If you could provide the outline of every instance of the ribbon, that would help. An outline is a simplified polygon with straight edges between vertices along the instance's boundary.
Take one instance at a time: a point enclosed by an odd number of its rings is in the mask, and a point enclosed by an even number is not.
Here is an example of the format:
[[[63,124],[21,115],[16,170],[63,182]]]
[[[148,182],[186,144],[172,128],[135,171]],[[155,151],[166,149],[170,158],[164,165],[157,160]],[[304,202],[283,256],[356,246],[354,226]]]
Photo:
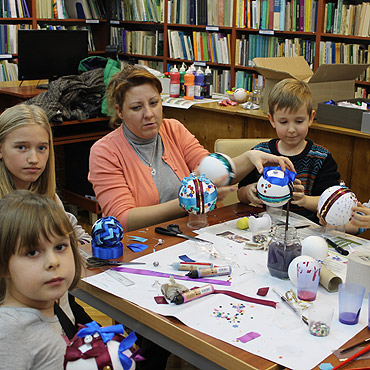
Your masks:
[[[204,283],[207,283],[219,285],[231,286],[231,282],[227,281],[213,279],[201,278],[197,279],[189,278],[188,276],[176,275],[177,274],[164,273],[150,270],[130,268],[124,267],[114,267],[111,269],[121,272],[131,273],[133,274],[153,276],[159,277],[170,278],[172,275],[175,279],[182,280],[189,280],[193,282],[196,281]]]
[[[103,347],[105,348],[104,342],[103,344],[101,341],[99,345],[98,341],[95,346],[91,349],[85,352],[80,351],[78,348],[72,346],[68,346],[66,350],[65,357],[65,362],[76,361],[80,359],[84,359],[97,358],[102,353]]]
[[[277,302],[268,300],[255,298],[244,295],[236,292],[225,290],[215,290],[214,293],[219,293],[224,294],[230,296],[234,298],[253,303],[268,306],[272,306],[270,307],[276,308]]]
[[[101,337],[104,343],[106,343],[111,340],[112,340],[115,334],[123,334],[124,332],[124,328],[122,324],[120,324],[112,326],[105,327],[101,327],[94,321],[90,322],[85,325],[86,327],[81,329],[77,334],[77,336],[83,338],[88,335],[92,336],[96,333],[98,333]]]
[[[108,248],[103,247],[99,247],[93,244],[93,241],[92,244],[92,248],[93,256],[96,257],[103,259],[115,259],[121,257],[123,254],[123,244],[120,242],[116,244],[116,246]]]
[[[277,170],[282,171],[280,167],[273,166],[269,166],[264,168],[263,173],[263,177],[264,179],[272,184],[277,185],[284,186],[289,184],[289,183],[294,181],[297,175],[296,173],[291,171],[287,169],[285,169],[284,173],[284,177],[282,178],[275,176],[269,176],[267,172]]]
[[[135,332],[131,332],[129,335],[122,340],[119,346],[118,351],[119,358],[124,370],[129,370],[132,364],[132,359],[127,356],[123,353],[126,350],[131,348],[134,344],[137,339]]]

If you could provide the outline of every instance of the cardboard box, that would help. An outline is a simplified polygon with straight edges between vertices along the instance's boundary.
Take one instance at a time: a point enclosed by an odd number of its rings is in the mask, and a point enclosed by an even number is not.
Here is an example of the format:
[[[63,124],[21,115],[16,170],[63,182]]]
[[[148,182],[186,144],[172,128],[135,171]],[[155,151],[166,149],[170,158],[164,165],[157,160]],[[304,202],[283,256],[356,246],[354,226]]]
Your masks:
[[[268,114],[268,95],[275,84],[281,80],[287,78],[294,78],[308,82],[312,92],[313,98],[313,108],[317,109],[318,103],[330,100],[344,100],[354,98],[355,84],[355,80],[370,64],[329,64],[321,65],[314,73],[310,68],[303,56],[298,57],[255,58],[253,59],[256,71],[265,77],[265,86],[263,104],[263,109],[264,113]]]
[[[322,103],[319,103],[318,106],[316,117],[318,123],[348,128],[358,130],[369,133],[370,131],[370,127],[368,127],[366,132],[366,126],[369,125],[369,118],[370,112],[365,110],[357,109]],[[353,103],[360,102],[370,102],[370,100],[364,99],[347,99],[346,101]]]

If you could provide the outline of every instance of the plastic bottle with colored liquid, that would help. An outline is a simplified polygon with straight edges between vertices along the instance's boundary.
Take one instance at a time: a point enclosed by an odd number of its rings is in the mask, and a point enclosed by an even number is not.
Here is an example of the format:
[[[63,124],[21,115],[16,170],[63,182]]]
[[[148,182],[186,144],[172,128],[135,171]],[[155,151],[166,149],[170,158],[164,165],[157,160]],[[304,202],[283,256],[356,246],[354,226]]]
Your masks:
[[[184,81],[185,89],[185,94],[184,99],[189,100],[193,100],[194,98],[194,81],[195,77],[190,68],[189,68],[185,74],[184,78],[185,82]]]
[[[180,74],[176,66],[176,65],[171,69],[170,74],[170,97],[175,97],[175,98],[180,96]]]
[[[185,84],[185,79],[184,79],[186,71],[185,64],[183,63],[179,70],[180,76],[180,97],[183,97],[185,94],[185,89],[184,82]]]
[[[204,73],[201,69],[200,67],[199,67],[195,74],[194,87],[194,98],[197,99],[202,99],[204,98],[203,94],[204,80]]]
[[[213,83],[213,79],[212,72],[209,67],[210,66],[207,66],[204,76],[204,81],[203,96],[206,98],[212,98]]]

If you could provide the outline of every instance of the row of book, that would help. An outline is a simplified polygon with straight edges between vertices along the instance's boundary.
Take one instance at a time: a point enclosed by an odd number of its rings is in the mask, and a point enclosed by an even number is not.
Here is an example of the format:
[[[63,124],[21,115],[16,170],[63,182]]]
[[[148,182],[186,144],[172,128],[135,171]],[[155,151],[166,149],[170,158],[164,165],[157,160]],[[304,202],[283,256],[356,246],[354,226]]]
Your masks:
[[[154,31],[133,31],[127,30],[123,28],[111,27],[110,42],[113,45],[119,45],[123,53],[142,55],[155,56],[163,56],[163,31],[156,30]]]
[[[353,4],[343,3],[343,0],[340,0],[336,2],[330,2],[325,4],[324,23],[324,30],[328,33],[357,36],[368,37],[370,34],[370,3],[366,2],[362,2],[361,4]]]
[[[0,54],[16,54],[18,49],[17,44],[17,35],[18,29],[30,29],[31,25],[24,24],[26,25],[18,24],[14,25],[6,24],[1,24],[0,27]]]
[[[2,0],[0,3],[0,17],[3,18],[28,18],[30,17],[30,13],[27,5],[27,1],[25,0]]]
[[[302,39],[298,38],[288,39],[272,36],[256,35],[252,34],[248,36],[243,35],[241,39],[236,39],[235,65],[254,67],[253,58],[258,57],[288,57],[303,56],[312,69],[313,68],[315,56],[315,41]]]
[[[356,100],[358,98],[370,99],[370,93],[367,92],[367,89],[361,87],[357,87],[355,90],[355,96]]]
[[[316,32],[318,7],[318,0],[236,0],[236,27],[265,30],[286,31]]]
[[[17,81],[18,79],[18,65],[15,63],[10,62],[7,60],[4,60],[0,61],[0,82],[3,81]]]
[[[211,62],[221,64],[230,64],[231,59],[230,54],[230,45],[231,35],[217,32],[210,32],[206,31],[202,32],[198,32],[194,31],[190,33],[174,30],[168,30],[169,50],[170,58],[182,59],[186,60]]]
[[[111,3],[111,18],[115,20],[130,21],[159,22],[164,22],[164,0],[113,0]]]
[[[338,63],[355,64],[370,64],[370,45],[365,46],[357,44],[351,44],[337,43],[329,41],[320,41],[319,64],[334,64]],[[370,82],[370,68],[368,68],[362,75],[357,78],[357,80]]]
[[[106,18],[105,9],[101,0],[36,0],[36,14],[37,18],[44,19],[102,19]]]
[[[168,23],[178,24],[201,25],[208,25],[232,27],[233,7],[234,0],[168,0]]]
[[[243,88],[248,91],[253,91],[257,85],[258,78],[257,74],[244,71],[238,71],[236,72],[235,81],[235,87],[238,88]]]

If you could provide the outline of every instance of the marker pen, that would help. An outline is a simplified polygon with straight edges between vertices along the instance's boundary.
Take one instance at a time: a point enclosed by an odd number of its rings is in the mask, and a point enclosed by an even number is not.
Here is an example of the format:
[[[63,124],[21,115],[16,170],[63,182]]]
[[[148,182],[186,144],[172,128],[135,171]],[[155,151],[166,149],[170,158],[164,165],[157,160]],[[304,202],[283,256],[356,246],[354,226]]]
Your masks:
[[[197,278],[209,276],[218,276],[231,274],[232,269],[231,266],[219,266],[221,267],[203,268],[199,268],[196,270],[191,271],[186,275],[192,278]]]
[[[205,263],[199,262],[175,262],[170,265],[174,268],[174,269],[184,271],[189,271],[196,270],[199,268],[211,268],[213,267],[213,263],[209,263],[203,262]]]
[[[214,287],[210,284],[209,284],[202,287],[193,289],[187,292],[178,294],[173,298],[171,302],[176,304],[178,305],[199,298],[203,296],[205,296],[214,292]]]

